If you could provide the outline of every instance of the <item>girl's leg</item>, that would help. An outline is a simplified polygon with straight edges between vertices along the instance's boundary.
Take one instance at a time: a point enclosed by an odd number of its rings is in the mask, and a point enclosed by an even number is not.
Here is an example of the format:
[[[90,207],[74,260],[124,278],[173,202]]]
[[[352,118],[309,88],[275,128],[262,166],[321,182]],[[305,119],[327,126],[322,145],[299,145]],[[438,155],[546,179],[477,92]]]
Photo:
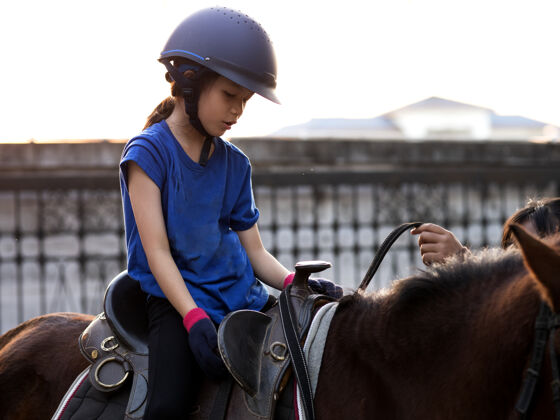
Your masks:
[[[150,296],[147,305],[149,324],[149,357],[148,400],[144,420],[179,419],[185,419],[193,405],[201,378],[200,371],[189,347],[187,332],[183,326],[181,317],[167,299]]]

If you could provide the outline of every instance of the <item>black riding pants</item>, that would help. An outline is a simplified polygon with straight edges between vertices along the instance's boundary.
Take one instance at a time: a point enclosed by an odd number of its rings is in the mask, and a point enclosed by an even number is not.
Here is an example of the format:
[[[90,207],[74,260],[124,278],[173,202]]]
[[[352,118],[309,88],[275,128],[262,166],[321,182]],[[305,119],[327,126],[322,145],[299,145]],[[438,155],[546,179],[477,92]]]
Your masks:
[[[203,378],[202,373],[190,349],[187,332],[183,325],[181,317],[167,299],[150,296],[147,301],[147,309],[149,324],[149,355],[148,402],[143,420],[185,419],[187,415],[194,406],[195,401],[199,387]],[[271,295],[262,310],[263,312],[270,308],[276,301],[275,297]]]
[[[188,335],[183,325],[181,317],[167,299],[150,296],[147,302],[147,310],[149,322],[149,357],[148,400],[144,420],[181,419],[185,419],[192,408],[202,379],[201,372],[190,349],[188,341]]]

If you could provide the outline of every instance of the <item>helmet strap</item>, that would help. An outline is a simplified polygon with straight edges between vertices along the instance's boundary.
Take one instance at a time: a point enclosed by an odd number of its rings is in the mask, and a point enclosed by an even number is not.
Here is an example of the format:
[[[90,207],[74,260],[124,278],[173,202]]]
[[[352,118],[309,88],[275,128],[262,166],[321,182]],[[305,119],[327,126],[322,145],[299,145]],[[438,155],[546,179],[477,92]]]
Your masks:
[[[181,90],[184,101],[186,114],[189,116],[189,120],[192,126],[207,139],[212,137],[203,126],[198,116],[198,103],[200,96],[199,80],[206,71],[205,67],[201,66],[183,65],[179,66],[179,68],[172,65],[169,59],[159,59],[165,66],[171,77],[175,82],[178,88]],[[192,78],[185,77],[183,73],[188,70],[192,70],[194,74]]]
[[[213,137],[209,136],[208,135],[205,139],[200,155],[198,164],[205,167],[207,163],[208,162],[212,143],[213,143]]]

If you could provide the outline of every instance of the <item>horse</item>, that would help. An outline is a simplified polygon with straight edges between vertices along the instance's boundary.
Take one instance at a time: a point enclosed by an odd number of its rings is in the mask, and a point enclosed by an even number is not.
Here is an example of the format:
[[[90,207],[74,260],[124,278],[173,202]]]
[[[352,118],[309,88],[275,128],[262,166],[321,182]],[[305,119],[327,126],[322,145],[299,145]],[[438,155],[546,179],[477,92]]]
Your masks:
[[[0,336],[0,418],[8,420],[31,419],[49,419],[55,411],[62,397],[76,376],[89,365],[78,349],[78,337],[94,318],[90,315],[75,313],[51,313],[28,320]]]
[[[527,418],[541,419],[554,418],[553,392],[546,384],[553,382],[553,359],[545,359],[539,372],[530,371],[536,320],[543,301],[556,314],[560,309],[560,236],[546,239],[535,238],[518,226],[513,225],[519,249],[499,250],[483,250],[430,267],[406,278],[395,281],[391,288],[370,293],[356,292],[341,299],[330,326],[325,345],[314,401],[316,419],[468,419],[508,419],[521,418],[516,408],[527,377],[539,374],[538,385],[529,396],[531,403]],[[0,419],[49,418],[66,388],[84,367],[76,345],[78,336],[91,318],[76,314],[54,314],[29,321],[0,337]],[[552,344],[545,353],[560,351],[560,341],[551,333]],[[228,407],[229,418],[238,418],[231,413],[242,411],[237,407]],[[560,327],[559,321],[550,328]]]

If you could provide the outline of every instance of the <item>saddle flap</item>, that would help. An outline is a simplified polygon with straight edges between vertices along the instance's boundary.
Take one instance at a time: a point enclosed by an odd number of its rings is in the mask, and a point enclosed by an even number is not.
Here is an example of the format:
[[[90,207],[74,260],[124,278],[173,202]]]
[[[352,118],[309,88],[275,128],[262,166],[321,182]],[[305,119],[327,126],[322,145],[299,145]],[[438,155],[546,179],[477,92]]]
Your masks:
[[[219,325],[218,332],[218,347],[223,361],[235,380],[250,396],[257,395],[260,385],[263,349],[268,329],[272,321],[271,317],[260,312],[249,310],[240,310],[228,314]]]
[[[134,352],[140,354],[148,354],[148,321],[145,306],[146,298],[146,294],[142,291],[138,282],[128,276],[126,271],[120,274],[111,281],[106,290],[104,300],[104,311],[111,328],[118,338],[123,342]]]

